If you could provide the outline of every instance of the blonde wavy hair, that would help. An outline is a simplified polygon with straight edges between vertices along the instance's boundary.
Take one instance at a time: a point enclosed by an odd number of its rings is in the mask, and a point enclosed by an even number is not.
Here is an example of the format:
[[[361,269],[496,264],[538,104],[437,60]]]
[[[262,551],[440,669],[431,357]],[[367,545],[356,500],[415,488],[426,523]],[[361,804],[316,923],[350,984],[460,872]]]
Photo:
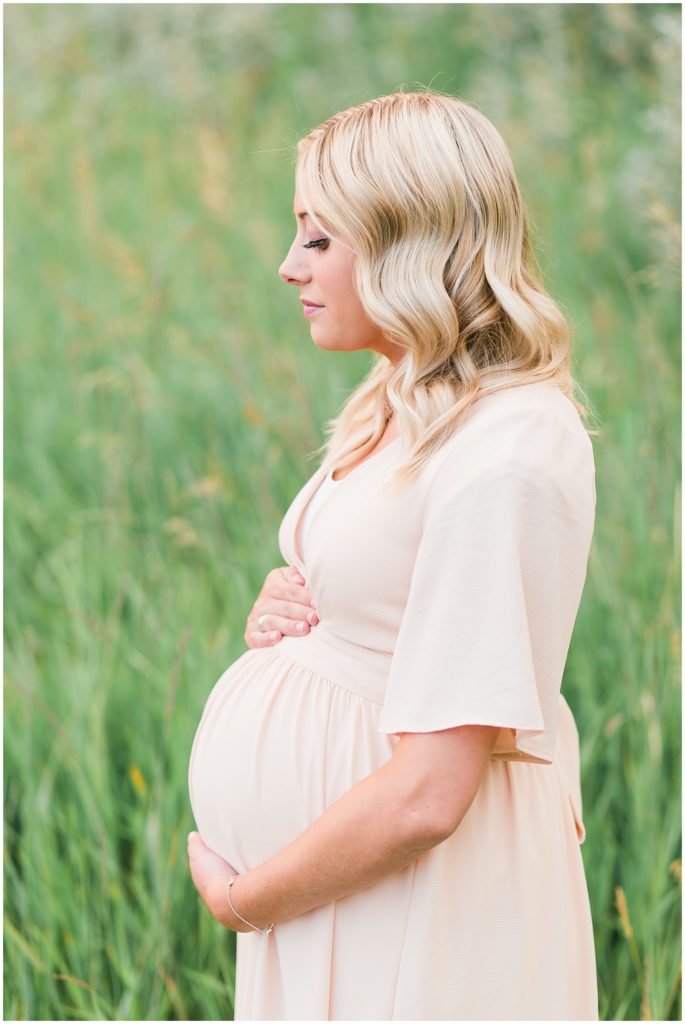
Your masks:
[[[368,318],[407,353],[396,365],[379,353],[365,379],[350,394],[337,418],[327,421],[328,440],[315,451],[325,465],[340,470],[361,460],[377,446],[394,411],[399,430],[409,440],[409,457],[396,471],[396,480],[409,480],[462,424],[476,400],[492,392],[529,383],[552,380],[569,397],[584,420],[590,415],[571,372],[570,328],[559,307],[545,291],[530,240],[528,216],[508,149],[498,131],[481,112],[458,98],[428,89],[420,92],[396,92],[357,105],[332,116],[296,143],[296,174],[299,196],[313,224],[355,252],[354,286]]]

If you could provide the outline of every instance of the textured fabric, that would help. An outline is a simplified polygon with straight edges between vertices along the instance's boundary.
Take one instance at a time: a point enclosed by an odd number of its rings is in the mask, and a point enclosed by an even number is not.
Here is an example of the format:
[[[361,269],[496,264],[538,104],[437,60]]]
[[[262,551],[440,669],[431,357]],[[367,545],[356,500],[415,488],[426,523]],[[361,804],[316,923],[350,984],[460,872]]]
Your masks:
[[[553,384],[524,385],[480,400],[461,429],[432,457],[407,491],[387,486],[405,448],[401,437],[342,477],[302,531],[305,509],[327,473],[321,465],[295,496],[280,525],[279,542],[283,559],[299,568],[316,600],[321,622],[304,637],[285,637],[273,647],[248,650],[223,672],[207,699],[192,749],[189,770],[190,801],[202,840],[240,871],[250,870],[292,841],[344,793],[391,758],[402,731],[430,731],[472,722],[502,726],[480,788],[457,830],[446,840],[382,882],[276,926],[270,934],[238,933],[235,1019],[598,1020],[597,987],[592,919],[580,845],[584,840],[577,727],[561,690],[563,669],[585,577],[596,509],[592,445],[573,405]]]

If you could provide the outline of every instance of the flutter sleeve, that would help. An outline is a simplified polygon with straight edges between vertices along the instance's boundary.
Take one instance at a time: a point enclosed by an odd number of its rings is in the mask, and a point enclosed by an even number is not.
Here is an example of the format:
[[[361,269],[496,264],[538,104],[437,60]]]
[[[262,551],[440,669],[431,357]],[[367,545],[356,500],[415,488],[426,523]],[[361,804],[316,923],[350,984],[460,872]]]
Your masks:
[[[548,762],[553,760],[560,689],[565,662],[585,580],[594,522],[595,497],[592,447],[588,436],[547,415],[537,414],[514,423],[498,448],[491,442],[469,459],[457,444],[432,483],[424,514],[424,523],[406,605],[391,662],[379,729],[380,733],[429,732],[471,723],[501,727],[494,756]]]

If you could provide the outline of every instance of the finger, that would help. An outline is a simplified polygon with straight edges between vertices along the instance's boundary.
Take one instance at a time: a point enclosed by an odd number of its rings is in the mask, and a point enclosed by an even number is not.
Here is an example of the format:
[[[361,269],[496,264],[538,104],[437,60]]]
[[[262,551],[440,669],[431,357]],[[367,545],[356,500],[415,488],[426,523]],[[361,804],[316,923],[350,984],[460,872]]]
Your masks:
[[[302,617],[302,608],[317,607],[308,586],[290,582],[286,574],[281,574],[280,582],[275,580],[269,586],[265,586],[260,597],[274,598],[280,601],[286,601],[295,607],[295,617]],[[289,614],[284,609],[283,614]]]
[[[281,628],[279,617],[284,620],[307,621],[311,625],[318,621],[318,611],[312,598],[305,601],[282,599],[269,600],[266,608],[262,607],[262,611],[274,616],[273,628]]]
[[[265,632],[255,629],[247,631],[245,638],[246,642],[249,647],[256,648],[272,646],[277,643],[282,637],[281,631],[276,630],[272,630]]]
[[[281,570],[283,577],[289,582],[298,585],[304,585],[306,581],[302,576],[297,568],[292,566],[287,566]]]
[[[254,607],[255,612],[266,603],[272,608],[274,604],[279,605],[279,609],[285,615],[293,614],[297,618],[303,618],[305,610],[317,607],[308,588],[284,582],[280,585],[274,585],[272,589],[262,591],[257,602]]]
[[[248,629],[259,628],[260,618],[263,632],[278,631],[284,635],[302,635],[307,633],[312,626],[318,624],[319,618],[315,609],[285,602],[277,602],[278,610],[273,609],[269,611],[248,619]],[[285,610],[285,614],[280,614],[281,610]]]
[[[312,617],[318,621],[318,614],[314,605],[309,602],[305,604],[297,601],[277,600],[269,602],[269,608],[262,613],[268,616],[268,624],[265,618],[264,623],[265,628],[282,629],[282,624],[292,620],[296,621],[306,621],[312,624]],[[255,615],[260,615],[259,608],[255,608]]]

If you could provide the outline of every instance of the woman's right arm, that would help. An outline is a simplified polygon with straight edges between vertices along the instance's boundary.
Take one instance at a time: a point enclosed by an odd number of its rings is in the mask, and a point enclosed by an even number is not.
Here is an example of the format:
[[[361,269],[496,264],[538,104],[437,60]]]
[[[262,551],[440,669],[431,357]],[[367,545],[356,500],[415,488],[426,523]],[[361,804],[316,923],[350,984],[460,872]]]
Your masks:
[[[303,636],[319,621],[311,594],[297,568],[292,566],[282,566],[270,571],[248,617],[244,637],[247,647],[255,648],[275,645],[284,635]],[[263,631],[259,631],[257,623],[261,615],[264,615]]]

